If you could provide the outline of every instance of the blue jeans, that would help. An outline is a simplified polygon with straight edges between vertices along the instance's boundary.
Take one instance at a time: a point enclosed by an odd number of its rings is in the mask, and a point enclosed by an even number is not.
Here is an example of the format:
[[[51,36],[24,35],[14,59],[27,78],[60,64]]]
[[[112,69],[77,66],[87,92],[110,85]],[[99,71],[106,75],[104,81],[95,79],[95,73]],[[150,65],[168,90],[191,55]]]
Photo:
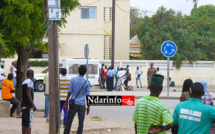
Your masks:
[[[49,113],[49,95],[45,94],[45,117],[48,117]]]
[[[14,77],[14,83],[13,81],[14,87],[15,88],[16,88],[16,84],[17,80],[16,82],[16,77]]]
[[[65,127],[67,119],[68,115],[68,108],[67,109],[63,109],[63,105],[65,104],[65,101],[60,101],[60,116],[61,114],[62,108],[64,111],[64,121],[63,122]],[[68,102],[67,101],[67,105],[68,107]],[[61,116],[60,117],[61,119]]]
[[[136,77],[136,83],[137,87],[139,87],[138,84],[138,80],[140,83],[140,85],[142,89],[142,85],[140,77]]]
[[[71,126],[75,115],[78,111],[79,126],[78,127],[77,134],[82,134],[83,132],[84,121],[86,108],[85,105],[75,105],[74,108],[70,107],[69,106],[68,119],[66,123],[66,125],[64,130],[64,134],[70,134]]]
[[[105,88],[105,81],[104,77],[101,77],[100,80],[100,88]]]
[[[117,87],[118,79],[116,75],[115,78],[115,84],[114,89],[118,88]]]

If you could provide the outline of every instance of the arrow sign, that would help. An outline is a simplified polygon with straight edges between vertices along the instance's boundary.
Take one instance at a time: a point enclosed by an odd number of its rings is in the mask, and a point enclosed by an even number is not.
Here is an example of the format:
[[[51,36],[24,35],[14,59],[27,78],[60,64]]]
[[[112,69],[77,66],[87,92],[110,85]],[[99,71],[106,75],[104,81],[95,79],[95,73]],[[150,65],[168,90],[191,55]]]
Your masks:
[[[175,55],[177,51],[177,47],[175,43],[172,41],[166,41],[162,44],[161,49],[161,51],[164,56],[167,57],[171,57]]]

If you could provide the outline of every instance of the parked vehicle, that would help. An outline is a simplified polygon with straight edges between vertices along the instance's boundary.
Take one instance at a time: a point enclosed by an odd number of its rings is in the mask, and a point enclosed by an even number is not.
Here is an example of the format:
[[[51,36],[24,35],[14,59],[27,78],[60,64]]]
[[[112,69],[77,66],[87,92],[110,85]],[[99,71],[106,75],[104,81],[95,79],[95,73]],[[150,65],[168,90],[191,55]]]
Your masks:
[[[76,77],[78,74],[78,67],[81,65],[86,65],[86,60],[84,59],[62,59],[59,65],[59,73],[62,68],[66,68],[67,70],[67,75],[69,78]],[[95,85],[99,85],[98,79],[99,77],[99,69],[100,65],[99,60],[89,60],[88,63],[88,79],[90,83],[91,86]],[[41,92],[45,90],[45,87],[43,83],[44,77],[48,72],[48,69],[39,74],[35,74],[35,76],[33,80],[35,87],[35,91]],[[86,79],[86,74],[85,77]]]

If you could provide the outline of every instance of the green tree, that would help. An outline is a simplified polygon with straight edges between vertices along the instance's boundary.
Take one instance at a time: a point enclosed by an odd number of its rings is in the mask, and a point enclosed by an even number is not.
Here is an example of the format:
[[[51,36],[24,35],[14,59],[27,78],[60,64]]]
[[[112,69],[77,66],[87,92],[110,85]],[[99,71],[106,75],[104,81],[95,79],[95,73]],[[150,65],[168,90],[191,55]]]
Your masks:
[[[28,59],[33,49],[42,49],[44,48],[42,40],[46,30],[46,26],[43,20],[48,18],[47,14],[44,19],[44,11],[48,11],[45,8],[43,11],[43,0],[2,0],[0,3],[0,31],[2,31],[4,42],[5,40],[5,47],[8,50],[5,56],[13,55],[14,54],[18,54],[17,67],[17,82],[16,95],[19,100],[21,100],[22,89],[21,86],[22,81],[25,79],[27,70]],[[79,5],[78,0],[61,0],[62,12],[63,17],[61,25],[66,22],[65,18],[75,7]]]
[[[134,37],[136,35],[136,31],[138,27],[139,23],[139,19],[142,18],[142,11],[141,10],[134,7],[131,7],[130,10],[130,38]]]
[[[200,59],[205,60],[211,60],[213,53],[215,53],[214,49],[209,51],[208,50],[215,47],[213,46],[214,38],[212,38],[213,33],[213,29],[215,29],[215,25],[211,24],[206,24],[206,22],[200,18],[195,16],[182,16],[181,13],[177,13],[171,9],[167,11],[164,7],[160,7],[154,16],[150,17],[146,17],[142,19],[139,23],[139,27],[137,31],[137,34],[140,40],[141,44],[141,51],[143,59],[152,60],[162,60],[166,59],[161,53],[160,49],[163,42],[167,40],[173,40],[177,45],[177,51],[176,55],[171,58],[174,62],[177,68],[180,68],[182,61],[188,61],[191,63]]]

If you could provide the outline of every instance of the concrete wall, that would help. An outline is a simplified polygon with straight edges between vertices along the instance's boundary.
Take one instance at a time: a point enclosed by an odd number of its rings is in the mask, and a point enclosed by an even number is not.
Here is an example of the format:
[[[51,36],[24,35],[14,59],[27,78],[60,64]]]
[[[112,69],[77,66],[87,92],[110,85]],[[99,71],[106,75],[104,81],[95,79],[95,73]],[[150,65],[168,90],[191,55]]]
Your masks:
[[[171,77],[173,81],[175,81],[176,86],[182,86],[184,81],[184,80],[189,78],[193,80],[193,82],[198,82],[202,79],[206,79],[208,83],[209,86],[215,86],[215,78],[214,74],[215,70],[214,62],[212,61],[199,61],[192,64],[187,63],[189,62],[185,62],[181,65],[183,66],[178,70],[174,67],[173,66],[172,61],[170,61],[170,70],[169,72]],[[153,62],[155,68],[159,67],[162,74],[163,75],[165,76],[165,80],[164,81],[163,86],[167,86],[167,61],[163,60],[164,61],[157,61],[159,60],[151,61],[143,60],[133,61],[129,60],[127,61],[125,60],[121,61],[117,61],[116,59],[115,64],[115,68],[119,66],[120,67],[126,67],[126,65],[130,65],[129,69],[132,76],[132,81],[129,82],[129,86],[130,85],[136,86],[136,81],[135,74],[136,68],[138,65],[143,72],[143,73],[141,77],[141,80],[144,87],[148,86],[147,85],[147,71],[151,62]],[[99,63],[104,63],[108,65],[110,65],[110,61],[102,61]]]

